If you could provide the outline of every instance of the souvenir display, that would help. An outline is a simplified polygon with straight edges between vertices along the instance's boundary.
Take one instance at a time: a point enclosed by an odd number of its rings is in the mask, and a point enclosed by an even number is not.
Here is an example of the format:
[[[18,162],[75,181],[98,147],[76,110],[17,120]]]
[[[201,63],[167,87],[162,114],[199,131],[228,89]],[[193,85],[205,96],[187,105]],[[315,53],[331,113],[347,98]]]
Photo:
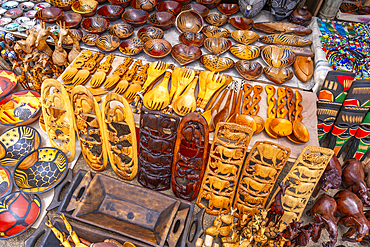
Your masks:
[[[35,18],[41,21],[48,22],[46,23],[51,23],[56,22],[58,18],[62,16],[64,13],[64,11],[59,8],[53,7],[50,7],[46,8],[38,10],[35,16]]]
[[[195,46],[199,47],[203,46],[205,38],[206,38],[204,34],[200,33],[184,32],[182,33],[181,33],[179,37],[179,41],[184,44],[190,46]]]
[[[303,82],[307,82],[313,76],[314,66],[314,62],[313,62],[311,57],[305,57],[297,56],[293,65],[294,71],[297,78]]]
[[[251,18],[255,16],[261,11],[265,4],[266,4],[267,0],[238,0],[238,1],[240,8],[242,14],[249,18]]]
[[[271,35],[267,35],[260,37],[260,41],[264,43],[271,44],[283,45],[298,46],[307,46],[313,44],[311,43],[313,42],[306,38],[289,34],[269,34]]]
[[[0,200],[3,196],[4,197],[11,193],[13,186],[13,179],[12,175],[7,168],[0,166]]]
[[[297,25],[306,26],[309,24],[312,18],[312,15],[308,10],[307,6],[303,6],[303,7],[295,9],[292,13],[289,18],[290,22],[297,24]]]
[[[221,26],[227,23],[229,18],[227,15],[219,14],[210,14],[206,16],[205,19],[210,25],[217,26]]]
[[[106,55],[99,53],[101,52],[97,52],[92,56],[85,62],[84,63],[81,69],[76,73],[71,82],[73,84],[76,86],[77,85],[83,85],[90,77],[95,71],[98,68],[99,64],[101,61],[105,56]]]
[[[131,56],[135,55],[139,53],[143,50],[144,44],[144,42],[137,38],[134,38],[130,39],[126,39],[120,43],[119,49],[123,54]]]
[[[271,12],[275,19],[279,21],[289,16],[293,11],[293,10],[299,1],[297,0],[290,0],[286,1],[280,0],[272,0],[271,3]]]
[[[88,0],[80,1],[82,0],[77,0],[71,5],[71,9],[75,12],[80,14],[84,17],[89,17],[94,15],[98,6],[98,2],[94,0]]]
[[[197,60],[201,57],[202,53],[202,52],[199,47],[194,46],[190,46],[183,44],[178,44],[174,46],[173,45],[171,52],[172,57],[182,66],[188,65],[189,64]]]
[[[370,149],[370,146],[368,140],[369,133],[368,129],[367,129],[370,122],[370,116],[369,111],[365,116],[355,135],[354,139],[344,159],[346,159],[355,158],[360,160],[363,161],[367,155]]]
[[[148,26],[141,28],[137,33],[137,37],[144,43],[152,39],[161,39],[164,37],[164,33],[162,29],[155,27],[149,26]]]
[[[117,37],[121,39],[125,39],[129,37],[134,33],[134,29],[130,24],[124,23],[120,23],[112,25],[108,28],[108,32]]]
[[[7,18],[15,19],[19,17],[23,14],[23,10],[18,8],[14,8],[12,9],[11,9],[7,11],[4,13],[4,17]]]
[[[131,64],[132,64],[133,60],[132,58],[128,57],[118,66],[112,74],[113,75],[108,76],[103,86],[104,86],[104,88],[108,90],[113,89],[120,80],[123,75],[128,71]]]
[[[133,26],[134,27],[139,27],[145,24],[149,16],[148,12],[145,11],[140,9],[129,9],[131,10],[126,10],[122,15],[122,19]]]
[[[182,6],[179,2],[173,1],[164,1],[160,3],[156,7],[159,12],[166,11],[172,13],[174,15],[176,15],[182,11]]]
[[[307,35],[309,34],[313,31],[309,28],[294,24],[285,22],[262,22],[258,23],[254,23],[253,25],[253,29],[270,34],[277,33],[291,33],[297,35]]]
[[[210,52],[216,55],[220,55],[228,51],[232,44],[230,40],[226,38],[206,38],[204,42],[204,47]]]
[[[69,13],[65,13],[61,16],[58,18],[58,22],[59,21],[65,22],[66,28],[74,28],[78,27],[81,21],[82,21],[82,16],[78,13],[73,12]]]
[[[193,10],[185,10],[187,11],[182,11],[176,18],[176,26],[177,30],[181,33],[184,32],[188,32],[197,33],[201,31],[204,23],[202,16],[197,12]]]
[[[193,10],[197,12],[204,18],[208,15],[209,11],[209,9],[205,6],[201,4],[197,3],[188,3],[190,4],[183,5],[181,11],[192,10]]]
[[[101,7],[97,10],[97,14],[106,18],[111,21],[114,21],[119,19],[124,11],[124,9],[122,6],[114,5],[106,5]]]

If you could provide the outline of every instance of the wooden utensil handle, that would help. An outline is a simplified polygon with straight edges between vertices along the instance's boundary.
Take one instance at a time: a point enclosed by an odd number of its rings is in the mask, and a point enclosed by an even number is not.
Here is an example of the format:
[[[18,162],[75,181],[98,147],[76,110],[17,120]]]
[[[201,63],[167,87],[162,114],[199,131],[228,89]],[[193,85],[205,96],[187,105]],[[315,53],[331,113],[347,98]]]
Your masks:
[[[242,114],[244,115],[248,115],[251,108],[251,106],[249,104],[251,100],[252,99],[250,95],[253,89],[253,86],[249,84],[245,84],[243,88],[244,94],[244,98],[242,108]]]
[[[254,94],[253,95],[253,100],[250,109],[250,115],[254,115],[253,116],[257,115],[260,109],[259,103],[261,99],[260,93],[263,91],[263,87],[259,85],[255,85],[253,89]]]
[[[225,89],[219,100],[217,102],[213,108],[210,109],[212,110],[218,110],[226,95],[229,90],[230,90],[231,84],[229,84]],[[215,95],[214,98],[215,101],[218,95]],[[210,107],[211,107],[211,103],[214,104],[211,102],[209,106]],[[207,109],[208,111],[208,108]]]
[[[276,91],[275,87],[271,85],[266,85],[265,88],[266,94],[267,92],[268,110],[268,118],[275,118],[276,116],[276,109],[275,104],[276,106],[276,100],[274,96]]]
[[[295,115],[295,119],[299,121],[302,121],[303,117],[301,113],[303,110],[303,106],[301,104],[302,100],[302,96],[300,92],[298,91],[300,90],[296,90],[295,93],[296,98],[296,102],[295,109],[296,107]]]
[[[286,92],[284,88],[280,87],[278,89],[278,101],[277,114],[277,118],[285,118],[285,117],[287,114],[287,110],[285,109],[286,103],[285,96],[286,98]]]
[[[286,89],[287,101],[288,113],[288,117],[289,121],[293,122],[295,118],[294,114],[293,114],[295,107],[295,103],[293,99],[294,95],[293,90],[291,88],[287,87]]]

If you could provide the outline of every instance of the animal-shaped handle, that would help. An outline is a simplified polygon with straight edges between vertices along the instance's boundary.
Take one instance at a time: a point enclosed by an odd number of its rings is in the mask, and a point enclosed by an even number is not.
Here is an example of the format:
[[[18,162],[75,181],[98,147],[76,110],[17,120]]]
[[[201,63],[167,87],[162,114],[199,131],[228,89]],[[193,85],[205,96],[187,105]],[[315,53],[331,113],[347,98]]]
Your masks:
[[[285,118],[285,117],[287,114],[287,110],[285,109],[286,103],[285,96],[286,98],[286,92],[284,88],[280,87],[278,89],[278,101],[277,114],[277,118]]]
[[[295,115],[295,119],[299,121],[302,121],[303,117],[301,113],[303,110],[303,106],[301,104],[302,100],[302,96],[300,92],[297,89],[295,92],[296,102],[295,109],[296,107]]]
[[[263,91],[263,87],[259,85],[255,85],[253,89],[253,100],[250,109],[250,115],[254,115],[253,116],[257,115],[260,109],[259,103],[261,99],[260,93]]]
[[[276,91],[275,87],[271,85],[266,85],[265,88],[266,94],[267,92],[268,110],[268,118],[275,118],[276,116],[276,109],[275,104],[276,106],[276,100],[274,96]]]
[[[250,95],[253,89],[253,86],[249,84],[245,84],[243,88],[244,94],[244,98],[242,108],[242,114],[244,115],[248,115],[251,108],[251,106],[249,104],[251,100],[252,99]]]
[[[293,90],[291,88],[287,87],[286,89],[287,101],[288,113],[288,117],[289,121],[293,122],[295,118],[294,114],[293,113],[295,108],[295,104],[293,99],[294,95]]]

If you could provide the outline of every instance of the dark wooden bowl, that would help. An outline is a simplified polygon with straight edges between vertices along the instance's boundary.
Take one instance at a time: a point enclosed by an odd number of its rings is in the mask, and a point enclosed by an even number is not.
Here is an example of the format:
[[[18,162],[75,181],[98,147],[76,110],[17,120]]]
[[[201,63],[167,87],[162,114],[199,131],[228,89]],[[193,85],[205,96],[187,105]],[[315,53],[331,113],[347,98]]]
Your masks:
[[[183,6],[188,4],[191,3],[191,0],[175,0],[178,2],[183,5]]]
[[[263,68],[261,64],[259,62],[253,61],[240,60],[234,64],[237,71],[244,79],[248,80],[252,80],[258,78],[263,72]]]
[[[59,21],[65,22],[66,28],[74,28],[78,27],[81,21],[82,21],[82,17],[81,14],[74,12],[70,12],[66,13],[63,13],[65,14],[61,16],[56,20]]]
[[[179,37],[179,41],[184,44],[190,46],[195,46],[199,47],[203,46],[205,39],[206,38],[204,34],[200,33],[184,32],[182,33],[181,33]]]
[[[94,15],[98,6],[98,2],[92,2],[94,1],[89,2],[85,2],[81,1],[82,4],[80,4],[80,1],[76,1],[72,4],[71,8],[73,11],[80,14],[84,17],[89,17]]]
[[[130,5],[130,1],[132,0],[108,0],[111,4],[115,5],[119,5],[125,8]]]
[[[103,6],[97,10],[97,14],[106,18],[111,21],[113,21],[118,20],[124,11],[125,10],[122,6],[116,5],[105,5]]]
[[[142,28],[137,32],[137,37],[142,41],[145,43],[146,42],[152,39],[161,39],[164,37],[164,33],[162,29],[155,27],[151,26],[147,26]]]
[[[101,34],[102,33],[108,28],[110,24],[109,20],[103,17],[91,17],[84,19],[81,23],[81,28],[85,31],[91,33]]]
[[[80,29],[70,29],[70,32],[80,41],[82,39],[83,33]],[[69,36],[68,36],[63,39],[62,44],[68,46],[73,45],[73,39]]]
[[[234,4],[222,3],[217,6],[217,9],[222,13],[226,15],[232,15],[238,12],[239,10],[239,6],[238,4]]]
[[[122,15],[122,19],[133,26],[134,27],[138,27],[144,25],[147,20],[149,16],[148,12],[145,11],[140,9],[129,9],[131,10],[126,10]]]
[[[221,1],[222,0],[195,0],[199,3],[205,6],[209,9],[212,9],[216,7]]]
[[[86,45],[91,46],[95,46],[96,42],[99,38],[100,36],[97,34],[87,34],[83,36],[82,40]]]
[[[205,6],[201,4],[197,3],[192,3],[185,5],[182,7],[182,11],[191,10],[193,10],[199,13],[203,18],[207,16],[209,13],[209,9]]]
[[[164,1],[160,3],[156,7],[159,12],[161,12],[166,11],[171,13],[175,15],[176,15],[181,12],[182,6],[179,2],[173,1]]]
[[[50,7],[46,8],[38,10],[35,16],[35,18],[41,21],[48,22],[46,23],[51,23],[56,22],[56,21],[59,17],[63,15],[64,11],[59,8],[55,7]]]
[[[67,11],[71,9],[71,5],[77,0],[51,0],[50,3],[55,7],[61,8],[62,10]]]
[[[119,50],[125,55],[133,56],[139,53],[143,50],[144,44],[144,42],[137,38],[133,38],[131,39],[127,39],[122,41],[119,47]]]
[[[270,80],[277,84],[281,84],[288,81],[293,78],[293,73],[290,69],[286,68],[279,68],[267,66],[263,68],[265,75],[265,76]]]
[[[232,59],[225,57],[221,57],[216,55],[206,54],[208,55],[203,55],[200,60],[203,65],[203,66],[212,71],[218,72],[226,70],[231,68],[234,66],[234,62]]]
[[[109,27],[108,32],[117,37],[121,39],[123,39],[127,38],[133,34],[134,30],[134,29],[130,24],[126,23],[118,23]]]
[[[230,36],[230,31],[228,29],[220,27],[212,26],[205,26],[202,30],[203,34],[208,37],[221,38],[226,38]]]
[[[182,12],[177,16],[176,21],[176,27],[180,33],[185,32],[191,32],[196,33],[201,31],[204,23],[202,16],[197,12],[193,10],[187,10]]]
[[[99,37],[95,44],[99,49],[105,52],[112,52],[118,48],[120,44],[120,39],[117,37],[113,35],[109,34],[106,34]]]
[[[166,30],[170,28],[174,23],[176,19],[175,15],[171,14],[173,13],[165,12],[156,12],[149,17],[149,23],[152,24],[152,25],[162,29],[162,30]]]
[[[144,45],[144,52],[149,56],[155,58],[162,58],[166,56],[170,53],[172,48],[171,44],[167,40],[161,39],[154,39],[147,41]]]
[[[282,68],[287,67],[293,64],[295,60],[295,54],[291,49],[287,48],[271,45],[263,48],[262,51],[261,56],[263,59],[269,66],[278,68]]]
[[[184,44],[178,44],[172,47],[171,56],[182,66],[184,66],[189,64],[197,60],[201,57],[202,53],[202,52],[199,47],[193,46],[188,46]]]
[[[136,9],[141,9],[149,12],[153,10],[156,6],[158,2],[157,0],[132,0],[131,2],[131,6]]]
[[[255,22],[251,19],[246,17],[234,17],[229,19],[229,23],[236,28],[242,30],[248,30],[252,28],[254,23]]]
[[[220,55],[224,53],[229,50],[232,44],[231,40],[230,40],[226,38],[206,38],[204,42],[204,47],[210,52],[216,55]]]
[[[210,14],[206,16],[205,19],[209,24],[214,26],[218,26],[218,27],[223,25],[226,24],[229,18],[227,15],[219,14]]]

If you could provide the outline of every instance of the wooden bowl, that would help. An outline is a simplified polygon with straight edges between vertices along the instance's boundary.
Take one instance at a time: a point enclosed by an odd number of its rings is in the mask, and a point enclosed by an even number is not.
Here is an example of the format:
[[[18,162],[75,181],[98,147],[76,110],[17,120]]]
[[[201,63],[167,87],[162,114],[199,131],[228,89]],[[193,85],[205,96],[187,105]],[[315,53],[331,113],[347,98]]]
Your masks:
[[[125,23],[118,23],[109,27],[108,32],[117,37],[121,39],[124,39],[130,37],[133,33],[134,32],[134,28],[129,24]]]
[[[100,34],[104,32],[109,27],[110,23],[106,18],[102,17],[91,17],[84,19],[81,23],[81,28],[85,31],[91,33]]]
[[[14,72],[7,70],[0,70],[0,99],[1,99],[11,93],[17,86],[17,76]]]
[[[131,6],[136,9],[140,9],[144,10],[148,12],[153,11],[156,6],[158,2],[157,0],[132,0],[131,2]]]
[[[207,50],[216,55],[220,55],[228,51],[232,44],[230,39],[224,38],[206,38],[204,42],[204,46]]]
[[[68,169],[68,163],[66,155],[58,149],[50,147],[44,147],[32,151],[20,160],[15,167],[13,174],[14,174],[14,183],[17,188],[25,193],[36,194],[42,193],[50,190],[59,184],[63,180],[67,173]]]
[[[182,5],[183,5],[183,6],[191,3],[191,0],[175,0],[178,2]]]
[[[0,225],[2,226],[2,230],[0,232],[0,240],[3,240],[11,238],[21,234],[26,231],[35,223],[39,216],[41,211],[41,201],[37,195],[27,194],[23,193],[19,191],[16,191],[4,197],[0,200],[0,206],[2,209],[0,216]]]
[[[65,22],[66,28],[74,28],[78,27],[81,21],[82,21],[82,17],[81,14],[74,12],[67,12],[69,13],[64,13],[64,15],[60,16],[57,21],[60,21]]]
[[[139,53],[143,50],[144,44],[144,42],[137,38],[131,38],[133,39],[129,39],[123,40],[119,47],[119,50],[125,55],[133,56]]]
[[[203,46],[205,39],[206,38],[204,34],[200,33],[184,32],[182,33],[181,33],[179,37],[179,41],[184,44],[190,46],[195,46],[199,47]]]
[[[295,60],[295,55],[293,51],[288,48],[279,47],[277,46],[270,45],[265,47],[262,50],[261,56],[263,59],[269,66],[278,68],[282,68],[287,67],[293,64]]]
[[[168,55],[171,51],[172,46],[171,45],[167,40],[161,39],[153,39],[146,42],[145,41],[144,48],[144,52],[149,56],[155,58],[162,58]]]
[[[22,16],[23,12],[22,9],[16,8],[8,10],[4,13],[4,17],[7,18],[15,19],[21,16]]]
[[[12,175],[6,167],[0,166],[0,176],[2,179],[1,178],[0,189],[0,198],[2,198],[4,197],[12,192],[13,184],[13,177]],[[4,145],[0,143],[1,147],[2,146]]]
[[[74,0],[48,0],[48,2],[49,2],[55,7],[61,8],[62,10],[67,11],[71,9],[71,5],[76,1]]]
[[[219,14],[210,14],[206,16],[205,19],[210,25],[216,26],[218,27],[223,25],[227,23],[229,17],[227,15]]]
[[[0,102],[0,124],[4,125],[13,126],[25,125],[29,124],[33,122],[38,118],[41,108],[40,97],[40,93],[32,90],[23,90],[25,91],[20,91],[10,94],[2,99]]]
[[[205,6],[201,4],[195,3],[192,3],[185,5],[182,7],[182,11],[191,10],[193,10],[199,13],[203,18],[206,17],[209,13],[209,9]]]
[[[230,36],[230,31],[228,29],[220,27],[214,26],[207,26],[202,29],[203,34],[209,38],[211,37],[218,38],[226,38]]]
[[[196,33],[201,31],[204,23],[202,16],[197,12],[193,10],[185,10],[187,11],[183,11],[177,16],[176,21],[176,27],[177,29],[180,33],[185,32],[191,32]]]
[[[218,72],[226,70],[231,68],[234,66],[234,62],[232,59],[225,57],[219,57],[221,56],[206,54],[208,55],[203,55],[200,60],[204,67],[212,71]]]
[[[120,39],[117,37],[113,35],[109,34],[105,34],[105,35],[100,36],[96,42],[96,44],[95,45],[101,50],[105,52],[111,52],[115,50],[119,47],[120,43]]]
[[[161,12],[166,11],[171,13],[175,15],[176,15],[181,12],[182,7],[181,3],[174,1],[164,1],[160,3],[156,7],[159,12]]]
[[[279,68],[266,66],[264,69],[265,76],[270,80],[274,82],[274,83],[281,84],[290,80],[293,76],[293,72],[287,68]]]
[[[122,19],[133,26],[134,27],[138,27],[144,25],[147,20],[149,16],[148,12],[145,11],[140,9],[129,9],[131,10],[126,10],[122,15]]]
[[[39,148],[41,143],[41,137],[37,130],[31,127],[27,126],[18,126],[7,130],[0,135],[0,142],[4,145],[6,152],[5,156],[0,159],[0,165],[5,166],[10,166],[8,167],[15,166],[18,162],[18,161],[24,157],[29,153]]]
[[[155,27],[151,26],[147,26],[142,28],[137,32],[137,37],[142,41],[145,43],[146,42],[153,39],[161,39],[164,37],[164,33],[162,29]]]
[[[245,45],[248,45],[258,40],[259,36],[257,33],[249,30],[236,30],[231,33],[231,37],[236,41]]]
[[[252,80],[258,78],[263,72],[263,68],[261,64],[259,62],[253,61],[240,60],[234,64],[237,71],[244,79],[248,80]]]
[[[172,13],[166,12],[156,12],[150,16],[148,20],[150,24],[151,24],[156,27],[163,29],[161,30],[166,30],[170,28],[174,23],[176,19],[176,18]]]
[[[178,44],[172,47],[171,56],[182,66],[188,65],[189,64],[197,60],[201,57],[202,53],[202,52],[199,47],[193,46],[189,46],[182,44]]]
[[[81,30],[77,29],[70,29],[70,31],[78,40],[79,41],[81,40],[83,36],[83,32]],[[62,44],[68,46],[73,45],[73,39],[69,36],[68,36],[63,39]]]
[[[196,2],[205,6],[209,9],[213,9],[214,8],[222,1],[220,0],[196,0]]]
[[[86,45],[91,46],[95,46],[96,42],[99,38],[100,36],[97,34],[87,34],[83,36],[82,40]]]
[[[104,5],[97,10],[97,14],[106,18],[111,21],[113,21],[118,20],[124,11],[125,10],[122,6],[116,5]]]
[[[72,4],[71,8],[73,11],[80,14],[84,17],[89,17],[94,15],[98,6],[98,2],[96,1],[89,1],[87,2],[81,1],[82,5],[81,3],[80,5],[80,1],[76,1]]]
[[[246,17],[234,17],[229,19],[229,23],[236,28],[242,30],[248,30],[252,28],[254,23],[255,22],[251,19]]]
[[[217,6],[217,9],[222,13],[226,15],[232,15],[238,12],[239,10],[239,6],[238,4],[234,4],[222,3]]]
[[[130,5],[130,1],[132,0],[108,0],[111,4],[115,5],[119,5],[123,7],[124,8],[125,8]]]
[[[236,57],[243,60],[251,60],[256,58],[260,56],[261,49],[258,46],[252,45],[235,44],[230,48],[230,52]]]

